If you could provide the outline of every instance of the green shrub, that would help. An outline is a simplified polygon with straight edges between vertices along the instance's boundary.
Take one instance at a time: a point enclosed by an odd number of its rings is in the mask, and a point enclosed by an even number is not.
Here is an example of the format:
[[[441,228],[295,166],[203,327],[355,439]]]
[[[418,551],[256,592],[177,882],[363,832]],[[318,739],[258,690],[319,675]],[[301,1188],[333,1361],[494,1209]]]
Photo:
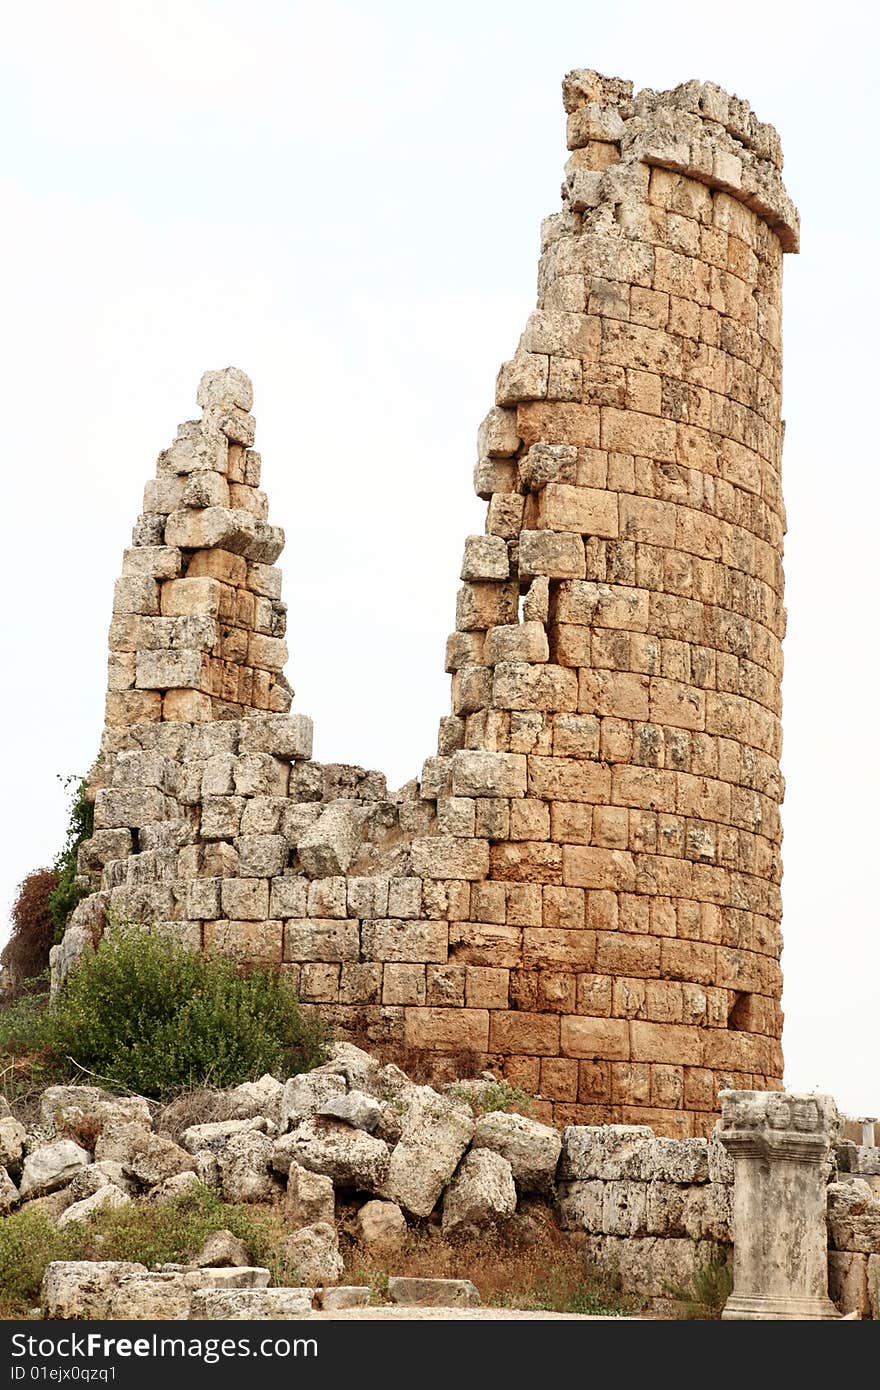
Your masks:
[[[306,1070],[323,1060],[327,1033],[321,1021],[303,1016],[293,985],[270,966],[254,966],[244,972],[229,957],[195,954],[169,936],[152,935],[129,925],[117,925],[102,939],[94,953],[86,955],[52,1002],[43,1008],[15,1009],[0,1017],[0,1044],[9,1053],[44,1052],[58,1075],[79,1074],[84,1069],[122,1088],[162,1100],[198,1086],[228,1087],[267,1072],[289,1075]]]
[[[22,1317],[36,1301],[46,1266],[53,1260],[81,1258],[86,1243],[82,1228],[73,1225],[57,1228],[45,1212],[29,1206],[0,1220],[0,1316],[10,1318]]]
[[[72,912],[89,890],[77,881],[77,856],[80,845],[92,836],[94,825],[94,805],[86,798],[87,783],[85,778],[70,777],[64,781],[65,788],[75,787],[70,811],[65,843],[54,863],[54,871],[57,876],[57,883],[49,897],[48,903],[54,930],[54,939],[56,943],[60,941]]]
[[[139,1200],[123,1207],[98,1210],[86,1221],[58,1228],[44,1211],[28,1207],[0,1220],[0,1318],[21,1318],[35,1304],[46,1268],[52,1260],[80,1259],[137,1261],[151,1268],[164,1263],[185,1263],[197,1254],[207,1237],[218,1229],[227,1229],[246,1244],[252,1263],[271,1268],[273,1283],[289,1282],[279,1246],[289,1230],[277,1213],[262,1209],[225,1203],[214,1193],[201,1185],[165,1202]]]
[[[455,1082],[449,1088],[449,1094],[467,1104],[477,1119],[486,1114],[499,1111],[508,1112],[515,1111],[527,1117],[534,1117],[534,1101],[525,1091],[505,1080],[487,1080],[482,1082]]]
[[[125,1206],[96,1212],[84,1229],[89,1258],[107,1260],[137,1261],[151,1267],[166,1263],[185,1263],[197,1254],[210,1233],[226,1228],[245,1243],[253,1263],[265,1265],[273,1255],[270,1217],[246,1206],[224,1203],[219,1196],[204,1186],[198,1186],[163,1202],[137,1201]]]

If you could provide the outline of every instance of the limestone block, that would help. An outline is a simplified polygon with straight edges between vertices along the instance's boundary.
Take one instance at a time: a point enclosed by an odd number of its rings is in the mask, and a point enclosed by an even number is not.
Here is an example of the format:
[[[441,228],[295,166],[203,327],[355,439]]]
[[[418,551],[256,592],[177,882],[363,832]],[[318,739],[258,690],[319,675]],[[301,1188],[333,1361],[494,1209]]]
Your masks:
[[[601,1179],[605,1181],[644,1181],[653,1178],[653,1131],[646,1126],[608,1125],[595,1127],[569,1126],[563,1130],[562,1147],[558,1172],[560,1180]]]
[[[551,483],[575,484],[577,480],[578,449],[572,445],[534,443],[519,462],[519,474],[521,485],[529,491],[537,492]]]
[[[149,1104],[144,1098],[135,1096],[118,1096],[98,1087],[78,1085],[49,1086],[42,1094],[40,1101],[41,1122],[49,1134],[64,1135],[79,1125],[84,1118],[99,1132],[114,1123],[134,1122],[147,1125],[151,1125],[151,1112]],[[0,1135],[5,1122],[0,1120]]]
[[[173,1141],[158,1134],[147,1134],[142,1137],[142,1143],[119,1159],[125,1175],[134,1179],[145,1187],[150,1187],[182,1172],[193,1170],[194,1166],[191,1155]]]
[[[284,960],[289,961],[358,961],[360,952],[360,940],[359,923],[356,919],[333,919],[308,918],[287,920],[284,927]]]
[[[845,1180],[830,1184],[827,1189],[827,1213],[829,1241],[833,1248],[865,1253],[880,1252],[880,1201],[866,1180],[850,1177]]]
[[[298,840],[297,847],[299,862],[304,872],[314,879],[336,875],[345,874],[360,845],[364,821],[363,810],[351,801],[338,801],[330,804]]]
[[[478,431],[478,455],[493,458],[508,458],[516,454],[520,444],[515,411],[496,406],[491,409],[481,424]]]
[[[547,392],[549,369],[549,359],[547,355],[520,350],[513,359],[503,364],[499,372],[496,385],[496,406],[512,406],[524,401],[545,399]]]
[[[452,758],[452,788],[454,796],[469,797],[517,797],[526,795],[527,763],[525,756],[517,754],[462,750],[455,753]]]
[[[512,493],[516,489],[517,479],[517,472],[515,464],[507,460],[502,460],[486,457],[479,457],[474,467],[473,476],[474,489],[478,497],[489,502],[495,494]]]
[[[205,470],[199,470],[188,475],[175,511],[180,507],[201,508],[216,506],[228,507],[230,503],[230,488],[226,478],[216,472]]]
[[[178,651],[165,652],[151,651],[139,653],[136,660],[135,686],[140,689],[196,688],[200,685],[204,677],[203,654],[199,651]]]
[[[158,1319],[169,1320],[189,1319],[192,1290],[182,1273],[151,1273],[145,1275],[123,1276],[109,1300],[107,1316],[114,1319],[153,1321]]]
[[[336,1286],[319,1290],[320,1308],[325,1311],[329,1311],[368,1306],[372,1291],[369,1285],[338,1285]]]
[[[158,545],[153,546],[144,545],[126,549],[123,558],[123,576],[138,575],[158,580],[175,579],[180,573],[182,561],[180,552],[177,548]]]
[[[132,614],[155,615],[159,614],[159,587],[156,581],[149,576],[137,575],[126,575],[117,580],[114,590],[113,611],[114,615]]]
[[[472,1148],[464,1157],[444,1193],[442,1212],[442,1228],[445,1234],[474,1230],[500,1223],[510,1218],[516,1210],[517,1195],[510,1164],[502,1155],[490,1149]]]
[[[465,542],[464,555],[460,578],[466,581],[484,581],[507,580],[509,576],[509,561],[508,548],[505,540],[497,535],[477,535],[468,537]]]
[[[355,1128],[363,1129],[371,1133],[375,1131],[383,1113],[382,1105],[372,1097],[354,1088],[344,1095],[333,1096],[322,1104],[316,1113],[320,1116],[326,1116],[343,1121]]]
[[[603,1225],[603,1210],[606,1183],[598,1180],[585,1181],[579,1180],[560,1184],[557,1208],[559,1221],[563,1230],[581,1230],[591,1233],[601,1233]]]
[[[207,795],[203,801],[201,814],[200,831],[202,838],[207,841],[220,840],[230,840],[238,836],[244,805],[244,798],[240,796],[217,796]]]
[[[287,1192],[284,1209],[286,1218],[296,1227],[310,1226],[318,1223],[335,1224],[335,1194],[332,1180],[325,1175],[314,1173],[291,1160],[288,1172]]]
[[[618,505],[616,494],[600,489],[549,482],[539,495],[538,506],[538,528],[583,535],[616,538],[619,533]]]
[[[298,1321],[311,1315],[314,1293],[313,1288],[273,1287],[271,1288],[223,1290],[209,1288],[194,1292],[191,1299],[190,1316],[195,1320],[291,1320]]]
[[[872,1314],[868,1285],[868,1261],[870,1256],[831,1250],[828,1254],[829,1276],[829,1295],[842,1314],[855,1313],[858,1318],[871,1318]]]
[[[646,1218],[647,1184],[642,1182],[613,1180],[605,1183],[602,1214],[602,1231],[607,1234],[622,1236],[636,1236],[646,1233]]]
[[[480,632],[492,627],[516,622],[518,614],[518,586],[512,583],[468,581],[459,589],[456,602],[456,628],[461,632]]]
[[[221,903],[224,917],[241,921],[259,921],[267,919],[269,902],[269,884],[265,878],[237,878],[221,880]]]
[[[246,718],[241,721],[240,752],[245,753],[267,753],[279,758],[288,758],[292,760],[309,760],[312,754],[313,723],[309,717],[301,714],[259,715]]]
[[[19,1204],[20,1198],[18,1190],[9,1175],[5,1167],[0,1166],[0,1215],[6,1215]]]
[[[128,1193],[111,1183],[106,1183],[90,1196],[74,1202],[63,1211],[58,1219],[58,1226],[62,1227],[70,1224],[88,1221],[94,1212],[121,1207],[130,1203],[131,1199]]]
[[[163,583],[161,593],[161,609],[163,616],[170,617],[188,616],[207,617],[215,617],[219,614],[224,592],[223,587],[216,579],[205,577],[187,577]]]
[[[324,1222],[303,1227],[281,1242],[280,1253],[285,1265],[293,1276],[314,1285],[335,1285],[343,1274],[344,1264],[339,1252],[335,1226]]]
[[[419,917],[422,911],[422,879],[413,876],[401,877],[394,876],[388,879],[388,918],[413,919]],[[377,917],[386,915],[382,913],[368,914]]]
[[[424,879],[441,879],[480,880],[486,878],[489,870],[489,846],[486,840],[463,841],[447,836],[419,837],[412,841],[412,863],[415,874]]]
[[[264,1118],[273,1123],[278,1123],[283,1086],[277,1078],[267,1073],[255,1081],[242,1083],[228,1093],[229,1099],[235,1108],[234,1113],[241,1118]]]
[[[495,665],[492,689],[492,703],[497,709],[516,710],[576,711],[578,702],[577,677],[575,672],[554,664],[535,665],[519,662],[506,662]]]
[[[55,1191],[67,1185],[81,1169],[92,1161],[90,1153],[71,1140],[65,1139],[46,1145],[41,1145],[31,1151],[24,1160],[19,1188],[22,1199],[38,1197]]]
[[[95,806],[95,829],[122,828],[140,828],[165,818],[166,798],[157,788],[146,788],[138,791],[125,789],[103,788],[96,793]]]
[[[204,410],[217,406],[233,406],[249,412],[253,405],[253,388],[250,379],[241,369],[229,367],[224,369],[206,372],[202,375],[197,392],[197,404]]]
[[[407,1224],[400,1206],[394,1202],[376,1199],[367,1202],[358,1211],[356,1221],[358,1237],[361,1244],[371,1253],[381,1256],[391,1254],[401,1249],[407,1237]]]
[[[302,878],[290,876],[272,878],[270,885],[270,916],[276,919],[305,918],[307,909],[307,882]]]
[[[237,758],[234,774],[235,790],[238,795],[247,796],[285,796],[288,791],[288,766],[286,762],[267,753],[245,753]]]
[[[250,666],[273,672],[282,670],[288,661],[288,648],[285,640],[255,632],[249,635],[247,654],[247,662]]]
[[[236,1135],[250,1131],[265,1132],[268,1126],[268,1120],[263,1116],[203,1123],[190,1126],[180,1135],[181,1146],[191,1154],[207,1151],[219,1154]]]
[[[468,1109],[441,1096],[429,1087],[411,1087],[402,1097],[404,1112],[401,1138],[392,1151],[384,1193],[415,1216],[428,1217],[473,1136],[474,1120]]]
[[[85,1261],[54,1261],[47,1266],[40,1292],[40,1304],[46,1318],[55,1320],[68,1319],[101,1319],[107,1317],[110,1301],[121,1280],[127,1276],[147,1274],[146,1266],[136,1262],[83,1260]]]
[[[174,689],[167,692],[162,699],[162,718],[167,721],[175,721],[183,723],[196,723],[211,721],[213,711],[210,696],[196,690]]]
[[[492,628],[487,633],[483,659],[488,667],[504,662],[546,662],[550,656],[546,633],[542,622],[527,621],[523,623]]]
[[[708,1141],[702,1138],[688,1139],[680,1141],[666,1138],[658,1138],[654,1140],[652,1160],[655,1178],[660,1181],[682,1184],[709,1182]]]
[[[384,1190],[389,1168],[389,1148],[381,1139],[339,1121],[327,1118],[310,1117],[302,1121],[296,1129],[276,1142],[272,1159],[273,1165],[278,1172],[287,1172],[292,1161],[311,1171],[329,1177],[337,1187],[381,1194]]]
[[[388,1282],[388,1294],[394,1304],[410,1306],[449,1307],[480,1307],[479,1293],[472,1281],[461,1279],[440,1279],[394,1276]]]
[[[880,1254],[873,1254],[868,1256],[867,1265],[867,1281],[868,1293],[871,1316],[874,1320],[880,1320]]]
[[[26,1137],[26,1129],[20,1122],[10,1115],[0,1119],[0,1164],[5,1168],[16,1167],[20,1164],[23,1155]]]
[[[317,1113],[326,1102],[346,1094],[346,1079],[337,1073],[329,1072],[322,1067],[293,1077],[286,1081],[282,1095],[280,1110],[280,1127],[283,1132]]]
[[[188,551],[219,548],[271,566],[283,549],[284,541],[283,531],[253,517],[250,513],[241,509],[213,506],[200,511],[182,509],[170,513],[165,527],[165,543]]]
[[[366,958],[380,961],[426,963],[443,963],[447,960],[448,944],[448,930],[446,922],[385,919],[363,921],[361,932],[363,953]]]
[[[524,1116],[505,1112],[490,1112],[477,1119],[472,1148],[492,1150],[506,1159],[509,1164],[518,1189],[522,1192],[549,1192],[553,1186],[563,1138],[556,1129]]]
[[[287,839],[281,835],[254,835],[238,837],[234,844],[239,856],[239,871],[242,876],[248,878],[272,878],[283,873],[287,865],[289,846]]]
[[[255,1130],[248,1130],[232,1136],[218,1157],[223,1196],[229,1202],[258,1202],[269,1201],[276,1195],[278,1188],[271,1171],[271,1164],[275,1141],[267,1135]]]
[[[585,559],[583,536],[571,532],[523,529],[519,538],[519,572],[522,580],[542,576],[559,579],[583,579],[585,574]]]

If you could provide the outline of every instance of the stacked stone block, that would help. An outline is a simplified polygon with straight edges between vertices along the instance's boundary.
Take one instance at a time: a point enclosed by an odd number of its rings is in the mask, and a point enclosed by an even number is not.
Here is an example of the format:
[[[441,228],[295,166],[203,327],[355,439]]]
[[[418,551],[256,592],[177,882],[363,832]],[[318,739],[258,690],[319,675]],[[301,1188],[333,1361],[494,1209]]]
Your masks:
[[[159,720],[194,723],[237,717],[251,710],[287,711],[292,696],[281,672],[287,659],[285,606],[280,602],[280,574],[273,566],[285,542],[282,530],[268,524],[268,500],[259,488],[261,459],[253,449],[252,385],[244,373],[231,369],[204,374],[197,393],[203,419],[182,424],[172,445],[159,456],[156,477],[145,486],[144,503],[115,590],[111,628],[106,721],[108,731]]]
[[[680,1138],[712,1129],[719,1088],[770,1090],[781,1085],[779,776],[782,578],[780,285],[783,251],[797,249],[797,216],[781,184],[778,138],[738,100],[705,83],[633,95],[630,84],[579,70],[564,81],[569,147],[561,211],[543,225],[537,308],[497,382],[496,403],[479,430],[475,488],[488,505],[485,534],[466,539],[454,629],[446,648],[453,702],[420,779],[390,797],[379,774],[311,762],[308,720],[288,716],[277,558],[281,535],[267,524],[251,448],[250,383],[233,369],[202,379],[203,423],[184,427],[149,489],[119,601],[143,609],[113,618],[109,719],[95,784],[98,834],[82,859],[97,895],[82,906],[56,964],[61,974],[117,897],[135,916],[178,923],[194,941],[280,962],[338,1029],[394,1051],[459,1057],[465,1050],[541,1098],[542,1114],[560,1124],[643,1123]]]

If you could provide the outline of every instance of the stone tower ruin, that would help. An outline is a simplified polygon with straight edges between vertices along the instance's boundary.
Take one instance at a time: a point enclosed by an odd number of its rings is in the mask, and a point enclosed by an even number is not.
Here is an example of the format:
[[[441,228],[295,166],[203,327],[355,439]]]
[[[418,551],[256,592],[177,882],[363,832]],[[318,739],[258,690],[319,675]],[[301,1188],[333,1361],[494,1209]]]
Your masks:
[[[454,630],[445,650],[453,698],[419,780],[390,795],[380,774],[311,760],[311,721],[289,711],[279,557],[284,535],[268,523],[247,378],[235,369],[205,374],[198,392],[203,419],[185,424],[158,463],[115,592],[105,733],[92,779],[97,827],[79,862],[92,893],[78,908],[52,964],[59,981],[115,913],[204,947],[277,963],[338,1029],[390,1054],[469,1055],[541,1097],[540,1113],[558,1123],[640,1122],[681,1138],[714,1125],[719,1088],[764,1089],[781,1086],[779,777],[783,538],[780,322],[782,253],[797,250],[798,217],[782,185],[779,137],[739,99],[697,81],[660,94],[579,70],[563,82],[568,141],[562,210],[543,224],[537,302],[479,433],[475,488],[488,505],[485,534],[466,539]]]

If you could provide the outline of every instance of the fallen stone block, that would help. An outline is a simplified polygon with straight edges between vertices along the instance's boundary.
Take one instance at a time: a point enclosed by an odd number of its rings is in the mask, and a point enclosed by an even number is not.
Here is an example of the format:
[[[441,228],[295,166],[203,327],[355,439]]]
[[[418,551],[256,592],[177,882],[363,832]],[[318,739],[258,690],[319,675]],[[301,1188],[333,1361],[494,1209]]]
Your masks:
[[[510,1218],[515,1213],[517,1198],[511,1167],[507,1160],[493,1150],[476,1148],[468,1151],[444,1193],[443,1202],[442,1227],[444,1234],[449,1235],[493,1225]]]
[[[146,1266],[136,1262],[118,1261],[55,1261],[48,1264],[41,1287],[40,1304],[47,1319],[101,1319],[109,1316],[109,1303],[122,1279],[136,1275],[147,1276]]]
[[[388,1279],[388,1292],[392,1302],[399,1305],[422,1306],[473,1307],[480,1306],[481,1300],[476,1286],[470,1280],[421,1278],[395,1276]]]
[[[311,1288],[274,1288],[239,1290],[202,1290],[193,1294],[191,1304],[191,1317],[195,1320],[296,1320],[309,1316],[312,1310],[315,1290]]]
[[[19,1188],[22,1199],[51,1193],[66,1185],[81,1169],[92,1161],[90,1153],[71,1140],[61,1140],[35,1149],[25,1158]]]

